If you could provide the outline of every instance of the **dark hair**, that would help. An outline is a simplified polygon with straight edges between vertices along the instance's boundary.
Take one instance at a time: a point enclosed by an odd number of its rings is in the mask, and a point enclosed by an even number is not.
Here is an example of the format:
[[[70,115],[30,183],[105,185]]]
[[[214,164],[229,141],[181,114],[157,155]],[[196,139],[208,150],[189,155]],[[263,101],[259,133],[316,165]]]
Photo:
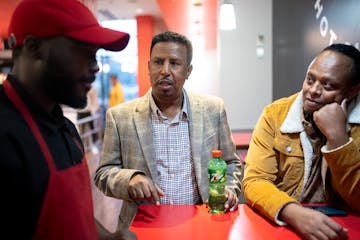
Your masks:
[[[192,60],[192,56],[193,52],[192,45],[189,39],[183,35],[173,32],[168,31],[155,35],[153,38],[151,43],[150,54],[151,55],[153,47],[154,47],[156,43],[163,42],[174,42],[179,43],[185,46],[187,50],[187,58],[186,60],[188,65],[190,65]]]
[[[352,68],[353,76],[353,83],[355,84],[359,84],[360,82],[360,52],[358,49],[351,45],[337,43],[328,46],[321,51],[334,51],[342,54],[352,59],[353,61],[353,70]]]

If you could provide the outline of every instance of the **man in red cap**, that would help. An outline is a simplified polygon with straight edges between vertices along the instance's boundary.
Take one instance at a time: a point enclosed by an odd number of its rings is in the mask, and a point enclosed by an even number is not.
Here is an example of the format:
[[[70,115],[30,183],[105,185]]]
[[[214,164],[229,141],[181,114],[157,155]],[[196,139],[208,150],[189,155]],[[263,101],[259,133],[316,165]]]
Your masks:
[[[86,106],[87,94],[95,77],[95,73],[99,70],[96,60],[96,53],[99,48],[116,51],[124,49],[129,41],[129,34],[101,27],[91,12],[77,0],[24,0],[18,5],[13,14],[9,29],[9,43],[13,50],[13,68],[0,89],[0,158],[2,190],[3,194],[1,206],[1,212],[5,222],[1,227],[1,232],[11,234],[17,239],[86,239],[120,239],[136,237],[126,229],[111,234],[94,221],[89,173],[84,156],[83,146],[74,125],[64,117],[59,104],[65,104],[77,109]]]

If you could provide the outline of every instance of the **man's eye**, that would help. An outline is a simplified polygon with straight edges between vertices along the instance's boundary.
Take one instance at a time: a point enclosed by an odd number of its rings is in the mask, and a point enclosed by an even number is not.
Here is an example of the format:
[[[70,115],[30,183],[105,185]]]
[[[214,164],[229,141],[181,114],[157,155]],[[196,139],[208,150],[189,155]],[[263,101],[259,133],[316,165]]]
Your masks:
[[[324,86],[325,89],[329,90],[333,89],[333,85],[329,83],[325,83]]]

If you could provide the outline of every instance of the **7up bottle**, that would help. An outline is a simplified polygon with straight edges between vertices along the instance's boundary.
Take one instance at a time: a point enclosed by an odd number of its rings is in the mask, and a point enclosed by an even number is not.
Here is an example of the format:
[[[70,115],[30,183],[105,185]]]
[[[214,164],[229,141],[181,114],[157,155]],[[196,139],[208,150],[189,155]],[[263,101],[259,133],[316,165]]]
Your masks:
[[[225,162],[221,157],[221,150],[212,150],[212,159],[209,161],[208,166],[209,193],[208,205],[210,209],[210,213],[224,213],[226,210],[224,205],[226,201],[225,193],[226,175],[226,170],[227,166]]]

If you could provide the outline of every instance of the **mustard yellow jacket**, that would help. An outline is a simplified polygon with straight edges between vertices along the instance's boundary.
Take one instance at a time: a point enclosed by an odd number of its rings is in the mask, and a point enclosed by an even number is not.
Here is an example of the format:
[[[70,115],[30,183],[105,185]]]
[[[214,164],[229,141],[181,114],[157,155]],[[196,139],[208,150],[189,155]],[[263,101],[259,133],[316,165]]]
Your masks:
[[[277,216],[282,207],[287,203],[297,201],[309,176],[312,154],[313,154],[312,147],[308,138],[304,131],[301,121],[300,111],[302,111],[302,96],[300,92],[287,98],[283,98],[274,102],[265,108],[254,130],[246,160],[244,178],[242,184],[245,198],[248,204],[255,208],[270,219],[276,221]],[[327,161],[331,176],[331,183],[333,188],[351,208],[360,213],[360,107],[360,100],[359,103],[355,102],[349,105],[349,109],[348,122],[351,128],[350,132],[351,138],[348,143],[330,152],[326,152],[323,147],[323,155]]]

